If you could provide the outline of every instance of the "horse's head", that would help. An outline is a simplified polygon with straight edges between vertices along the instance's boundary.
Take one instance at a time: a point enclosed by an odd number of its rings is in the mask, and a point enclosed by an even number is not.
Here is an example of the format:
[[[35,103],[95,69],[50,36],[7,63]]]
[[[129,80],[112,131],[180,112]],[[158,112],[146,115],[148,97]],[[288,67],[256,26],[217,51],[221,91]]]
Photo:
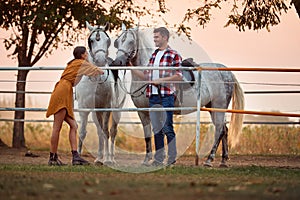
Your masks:
[[[114,47],[118,49],[117,51],[116,58],[113,63],[113,65],[119,66],[123,66],[127,64],[129,60],[135,60],[138,52],[139,45],[138,30],[138,25],[136,28],[126,29],[125,25],[123,23],[122,26],[122,32],[120,36],[116,39],[114,43]]]
[[[86,24],[87,26],[90,31],[90,36],[89,34],[88,42],[89,52],[93,62],[98,66],[103,66],[107,63],[108,55],[108,49],[110,45],[111,41],[110,38],[106,32],[109,28],[109,22],[108,24],[107,22],[105,26],[91,26],[87,21]]]

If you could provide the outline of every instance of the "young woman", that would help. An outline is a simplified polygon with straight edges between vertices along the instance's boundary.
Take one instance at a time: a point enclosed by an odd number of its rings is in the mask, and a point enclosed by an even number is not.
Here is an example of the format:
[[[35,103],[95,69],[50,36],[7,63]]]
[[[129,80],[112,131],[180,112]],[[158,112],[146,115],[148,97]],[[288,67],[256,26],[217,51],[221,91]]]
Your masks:
[[[73,107],[73,88],[80,81],[83,75],[92,76],[96,76],[100,75],[104,73],[101,69],[87,61],[88,54],[85,47],[81,46],[77,46],[73,51],[74,59],[70,61],[61,76],[60,80],[56,84],[51,96],[49,104],[46,115],[47,119],[50,115],[54,115],[53,129],[52,132],[50,150],[50,157],[47,165],[64,165],[59,159],[57,153],[60,131],[64,120],[70,126],[69,135],[69,139],[73,158],[72,159],[72,165],[79,165],[88,164],[88,162],[80,157],[77,151],[77,139],[76,135],[78,127],[74,116]]]

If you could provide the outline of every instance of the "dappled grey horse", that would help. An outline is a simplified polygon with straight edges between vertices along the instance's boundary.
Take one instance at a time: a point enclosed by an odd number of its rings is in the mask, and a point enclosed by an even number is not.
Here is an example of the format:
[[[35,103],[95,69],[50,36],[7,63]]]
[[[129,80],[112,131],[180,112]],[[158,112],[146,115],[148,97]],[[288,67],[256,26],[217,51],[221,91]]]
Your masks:
[[[201,76],[201,106],[204,106],[208,108],[218,108],[227,109],[231,100],[233,109],[244,109],[244,96],[241,88],[233,73],[229,71],[202,71]],[[126,66],[130,59],[134,66],[147,66],[148,61],[154,49],[152,38],[145,35],[144,31],[137,27],[128,29],[122,24],[122,32],[114,42],[114,46],[118,49],[116,57],[113,63],[116,66]],[[212,166],[211,162],[214,160],[217,149],[222,140],[222,157],[221,166],[227,166],[228,154],[228,136],[232,138],[231,143],[234,145],[240,134],[243,122],[243,115],[232,114],[229,132],[225,122],[225,113],[221,112],[210,112],[211,117],[215,128],[215,137],[213,145],[206,161],[203,165]],[[136,76],[133,75],[131,85],[130,92],[133,103],[137,108],[149,107],[149,102],[145,94],[141,93],[147,85]],[[196,83],[188,88],[183,89],[178,92],[180,95],[176,98],[175,107],[189,107],[197,105],[197,79]],[[148,112],[137,111],[143,126],[146,145],[146,155],[143,163],[147,165],[152,158],[151,135],[150,117]],[[224,65],[215,63],[203,63],[198,66],[213,67],[225,67]],[[189,110],[187,111],[174,111],[174,114],[188,114],[195,111]],[[195,63],[185,60],[186,66],[195,65]],[[192,75],[197,78],[197,71],[193,71]]]
[[[78,102],[78,108],[119,108],[123,106],[126,95],[119,88],[119,82],[115,79],[111,70],[104,70],[104,74],[96,78],[91,78],[84,76],[76,87],[76,98]],[[121,112],[114,112],[106,111],[104,112],[93,112],[93,120],[97,128],[99,144],[97,157],[95,163],[114,164],[114,144],[117,131],[117,126],[120,120]],[[108,49],[110,45],[110,38],[106,32],[108,29],[108,23],[104,26],[92,26],[87,22],[87,26],[90,31],[90,34],[88,39],[89,53],[89,61],[100,67],[104,66],[108,66],[109,59],[108,54]],[[89,112],[79,112],[81,124],[79,134],[79,138],[78,149],[79,153],[82,153],[82,145],[87,133],[86,129]],[[111,119],[111,126],[109,131],[109,122]],[[122,76],[121,71],[118,75]],[[110,137],[110,143],[108,142]]]

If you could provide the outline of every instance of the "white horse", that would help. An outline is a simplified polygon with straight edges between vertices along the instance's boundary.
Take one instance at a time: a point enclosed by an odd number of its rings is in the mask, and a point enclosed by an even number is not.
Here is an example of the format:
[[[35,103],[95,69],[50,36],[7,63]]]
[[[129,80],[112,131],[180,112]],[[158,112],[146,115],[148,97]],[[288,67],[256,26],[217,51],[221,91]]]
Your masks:
[[[75,88],[76,92],[76,98],[78,102],[78,108],[118,108],[122,107],[125,101],[126,94],[119,89],[120,83],[114,76],[112,70],[105,70],[104,74],[95,79],[84,76]],[[120,120],[121,114],[120,112],[113,112],[110,119],[111,113],[109,110],[104,112],[93,112],[93,120],[97,128],[98,139],[99,141],[98,154],[95,163],[106,164],[115,164],[114,155],[114,145],[117,132],[117,126]],[[109,59],[108,54],[108,49],[111,43],[110,38],[106,32],[110,26],[107,22],[105,26],[91,26],[87,21],[86,24],[90,32],[88,40],[89,52],[89,61],[100,67],[103,66],[108,66]],[[86,129],[89,112],[79,112],[81,124],[79,134],[79,138],[78,149],[79,153],[82,153],[82,145],[87,133]],[[117,71],[119,76],[125,75],[118,71]],[[109,122],[112,118],[110,130],[109,129]],[[111,138],[110,145],[109,144],[109,138]]]
[[[212,108],[220,108],[227,109],[232,98],[232,103],[233,109],[244,109],[244,96],[241,88],[233,73],[228,71],[202,71],[201,76],[201,106]],[[122,25],[122,32],[116,40],[115,39],[114,45],[118,50],[113,65],[118,66],[125,66],[130,59],[134,66],[146,66],[151,55],[154,49],[151,39],[145,35],[143,31],[138,29],[138,27],[130,29],[126,29],[125,25]],[[226,126],[225,119],[225,113],[221,112],[210,112],[213,123],[215,127],[215,140],[210,153],[205,163],[205,166],[212,166],[211,162],[214,160],[216,151],[222,139],[222,157],[221,166],[227,166],[226,161],[229,159],[228,154],[228,135],[236,139],[239,137],[243,122],[243,115],[232,114],[231,122],[229,132]],[[185,82],[184,87],[180,87],[185,89],[179,90],[175,104],[175,107],[189,107],[196,106],[197,98],[197,79],[195,84],[188,89]],[[135,106],[140,108],[145,107],[149,107],[148,99],[142,92],[146,86],[138,77],[133,75],[130,89],[132,100]],[[138,114],[143,126],[146,145],[146,154],[144,162],[147,165],[152,158],[151,135],[151,130],[149,114],[148,112],[139,111]],[[214,67],[225,67],[225,65],[213,63],[204,63],[199,66]],[[195,71],[190,75],[185,70],[186,77],[197,77],[197,72]],[[174,114],[187,114],[194,111],[175,111]],[[196,64],[186,59],[183,63],[188,66]],[[234,141],[231,142],[234,146]]]

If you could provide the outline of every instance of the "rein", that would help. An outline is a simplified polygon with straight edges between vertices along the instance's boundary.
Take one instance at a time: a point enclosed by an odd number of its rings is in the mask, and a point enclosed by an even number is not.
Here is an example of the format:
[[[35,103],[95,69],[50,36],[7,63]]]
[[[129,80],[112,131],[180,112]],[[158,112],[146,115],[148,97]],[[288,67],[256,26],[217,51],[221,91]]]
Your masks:
[[[101,81],[98,81],[98,79],[94,77],[89,77],[88,79],[92,82],[96,82],[97,80],[98,84],[102,84],[106,82],[107,81],[109,76],[109,71],[111,71],[107,69],[106,72],[107,70],[107,75],[105,79],[106,80]],[[103,75],[99,75],[100,77]],[[101,80],[101,78],[99,79]]]
[[[143,85],[132,92],[129,92],[125,86],[126,85],[120,84],[121,89],[125,92],[125,93],[130,95],[131,97],[136,98],[142,96],[144,93],[145,95],[146,88],[148,87],[149,83],[147,83],[143,84]],[[140,92],[140,94],[134,95],[139,92]],[[121,79],[120,81],[122,82]]]
[[[122,52],[126,57],[127,55],[127,60],[135,60],[137,57],[139,49],[138,50],[139,45],[139,41],[138,32],[135,33],[133,30],[125,30],[127,31],[120,35],[120,37],[115,41],[119,40],[122,35],[123,35],[122,42],[123,42],[126,40],[128,32],[132,34],[134,39],[136,42],[136,44],[137,48],[129,52],[128,52],[125,50],[120,48],[119,47],[117,52]],[[128,91],[125,85],[125,84],[121,84],[120,85],[121,89],[127,94],[134,98],[137,98],[145,94],[145,92],[149,84],[150,83],[146,83],[144,84],[132,92]],[[122,83],[122,81],[122,80],[119,81]],[[115,46],[116,47],[117,47],[116,43]],[[141,92],[138,94],[136,93]],[[126,69],[125,72],[126,74]],[[124,83],[124,80],[123,82]]]

